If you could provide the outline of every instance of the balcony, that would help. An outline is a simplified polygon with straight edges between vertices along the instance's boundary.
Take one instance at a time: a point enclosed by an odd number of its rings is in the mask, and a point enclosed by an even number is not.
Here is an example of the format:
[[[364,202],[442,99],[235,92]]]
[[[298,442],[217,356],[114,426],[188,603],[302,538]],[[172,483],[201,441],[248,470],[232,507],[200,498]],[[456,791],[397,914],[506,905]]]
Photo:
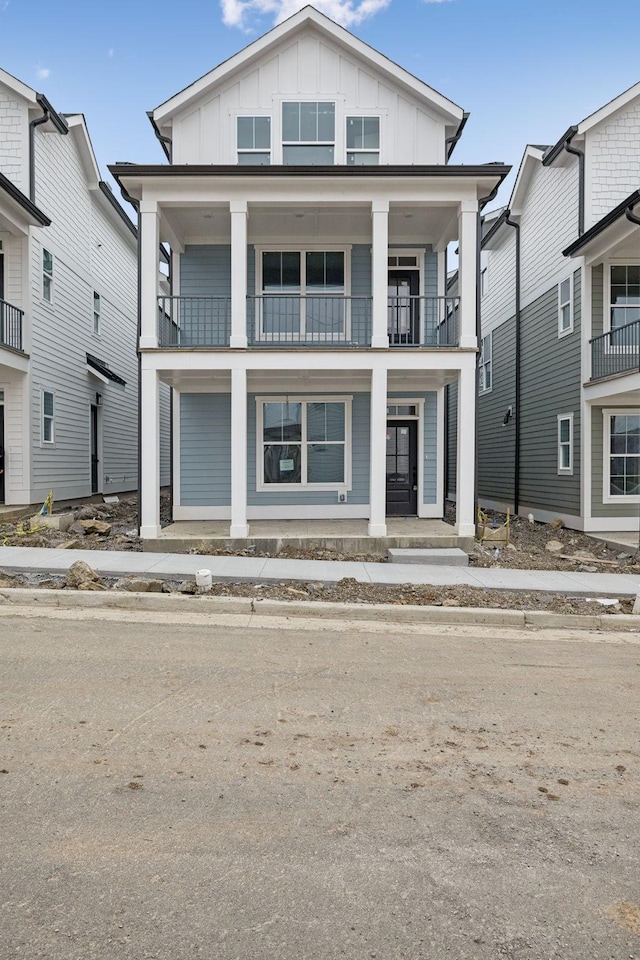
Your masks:
[[[0,300],[0,347],[4,346],[18,351],[22,351],[22,342],[23,318],[24,314],[22,310],[3,300]]]
[[[626,373],[640,372],[640,320],[636,320],[594,338],[590,341],[591,347],[591,381],[597,380]]]
[[[247,337],[249,345],[256,348],[368,348],[371,343],[372,315],[372,297],[364,296],[278,294],[247,296]],[[161,348],[229,348],[231,333],[231,297],[165,297],[158,297],[158,343]],[[387,310],[389,342],[391,347],[452,349],[458,345],[459,297],[435,297],[405,296],[388,298]]]

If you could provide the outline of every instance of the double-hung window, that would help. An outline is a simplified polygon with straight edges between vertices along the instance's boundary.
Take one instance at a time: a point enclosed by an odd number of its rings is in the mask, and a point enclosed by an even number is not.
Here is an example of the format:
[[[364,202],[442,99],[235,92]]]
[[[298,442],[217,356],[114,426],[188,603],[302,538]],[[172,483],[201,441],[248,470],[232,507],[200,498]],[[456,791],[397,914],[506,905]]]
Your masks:
[[[604,411],[605,421],[605,467],[604,488],[606,501],[614,502],[626,497],[640,498],[640,413],[636,410],[618,410],[614,412]]]
[[[569,475],[573,474],[573,414],[562,414],[557,416],[557,448],[558,452],[557,471],[559,475]]]
[[[480,392],[489,392],[492,388],[492,334],[490,331],[486,336],[481,339],[480,347],[479,366],[479,388]]]
[[[54,396],[53,392],[46,390],[42,390],[42,444],[54,444]]]
[[[630,328],[628,325],[640,320],[640,265],[610,265],[610,315],[611,347],[637,347],[640,342],[640,323]]]
[[[333,165],[335,161],[335,106],[334,102],[305,101],[303,102],[283,102],[282,107],[282,144],[284,165]]]
[[[52,303],[53,297],[53,255],[47,250],[43,248],[42,255],[42,295],[44,300]]]
[[[258,451],[262,488],[307,487],[322,489],[339,489],[348,485],[347,450],[347,430],[348,402],[342,398],[304,399],[295,397],[258,400],[259,436]]]
[[[344,338],[346,330],[345,269],[345,250],[308,250],[304,251],[262,251],[261,258],[262,283],[259,334],[262,339],[300,341],[307,340],[338,340]]]
[[[346,124],[347,165],[378,165],[380,161],[380,117],[347,117]]]
[[[94,291],[93,296],[93,333],[99,336],[101,327],[101,299],[100,294]]]
[[[246,116],[239,116],[237,120],[237,159],[238,165],[269,165],[271,161],[271,119],[267,116],[260,117]]]
[[[558,285],[558,336],[561,337],[569,333],[573,330],[573,301],[572,278],[568,277]]]

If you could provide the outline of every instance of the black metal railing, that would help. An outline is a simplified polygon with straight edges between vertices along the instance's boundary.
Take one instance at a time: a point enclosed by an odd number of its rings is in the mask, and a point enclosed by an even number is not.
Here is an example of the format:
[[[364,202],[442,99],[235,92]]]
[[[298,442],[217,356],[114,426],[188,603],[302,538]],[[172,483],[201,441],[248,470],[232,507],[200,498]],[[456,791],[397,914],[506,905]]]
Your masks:
[[[372,298],[334,295],[265,294],[247,297],[247,327],[249,344],[257,346],[290,345],[302,345],[308,347],[323,347],[327,345],[367,347],[371,343],[371,324]]]
[[[22,351],[23,335],[23,323],[24,311],[3,300],[0,300],[0,345],[10,347],[17,350]]]
[[[596,380],[622,373],[640,371],[640,320],[636,320],[591,339],[591,380]]]
[[[230,338],[231,316],[231,297],[210,297],[190,296],[170,297],[160,296],[158,300],[158,344],[163,347],[189,347],[193,346],[212,347],[228,347]]]
[[[400,296],[388,297],[388,329],[390,346],[456,347],[458,342],[459,297]]]

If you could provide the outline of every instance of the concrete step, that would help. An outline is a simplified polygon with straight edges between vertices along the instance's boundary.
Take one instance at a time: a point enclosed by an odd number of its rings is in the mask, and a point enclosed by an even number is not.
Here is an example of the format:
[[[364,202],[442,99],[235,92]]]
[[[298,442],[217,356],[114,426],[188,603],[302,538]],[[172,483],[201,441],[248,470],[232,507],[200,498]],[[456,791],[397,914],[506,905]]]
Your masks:
[[[408,549],[396,548],[389,548],[388,553],[388,559],[390,563],[458,566],[469,566],[469,557],[462,549],[456,548],[412,548]]]

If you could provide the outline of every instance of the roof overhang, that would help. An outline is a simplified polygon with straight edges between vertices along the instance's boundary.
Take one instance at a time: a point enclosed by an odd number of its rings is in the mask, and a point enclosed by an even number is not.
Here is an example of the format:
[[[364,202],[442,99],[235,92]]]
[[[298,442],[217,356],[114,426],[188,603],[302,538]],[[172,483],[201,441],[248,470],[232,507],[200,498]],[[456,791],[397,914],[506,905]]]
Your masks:
[[[3,174],[0,172],[0,206],[6,206],[7,215],[11,220],[24,229],[29,226],[49,226],[51,222],[50,218],[45,214]]]
[[[542,163],[544,155],[543,151],[529,144],[525,149],[516,178],[508,206],[513,216],[518,216],[520,215],[529,184],[533,175],[539,164]]]
[[[637,82],[626,90],[580,122],[577,127],[577,133],[579,137],[584,134],[599,123],[606,119],[619,110],[623,108],[640,96],[640,82]]]
[[[615,248],[624,245],[625,241],[632,239],[636,244],[640,238],[638,234],[638,225],[630,220],[627,216],[627,211],[634,212],[634,207],[640,203],[640,188],[626,198],[564,250],[563,255],[567,257],[573,257],[584,256],[588,262],[592,262],[612,251],[615,255]]]
[[[112,382],[122,386],[126,386],[126,381],[111,370],[105,362],[89,353],[86,353],[86,360],[88,372],[105,384]]]

